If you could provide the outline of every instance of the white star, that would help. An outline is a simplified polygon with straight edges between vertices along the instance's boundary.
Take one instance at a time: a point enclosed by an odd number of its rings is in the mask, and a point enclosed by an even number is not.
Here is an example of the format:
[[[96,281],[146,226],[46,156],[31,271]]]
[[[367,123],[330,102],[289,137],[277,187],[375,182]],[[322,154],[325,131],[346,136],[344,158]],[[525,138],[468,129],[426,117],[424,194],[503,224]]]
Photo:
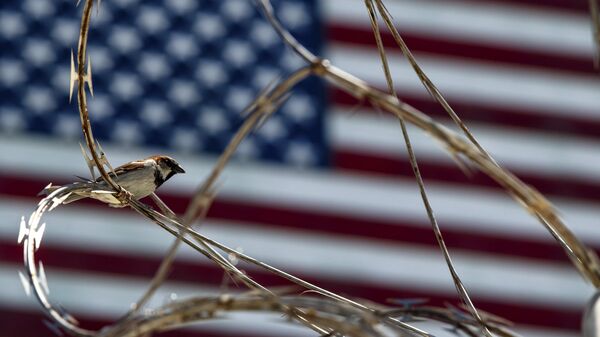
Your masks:
[[[94,121],[105,120],[103,119],[109,118],[113,116],[115,112],[114,107],[109,97],[105,95],[100,94],[95,96],[93,100],[88,100],[89,108],[89,112],[90,118]]]
[[[173,56],[181,60],[185,60],[194,57],[198,52],[196,44],[197,43],[190,35],[186,34],[179,33],[175,33],[170,35],[167,45],[167,51]]]
[[[99,12],[95,11],[93,19],[93,25],[97,28],[113,22],[112,8],[111,6],[107,6],[103,3]],[[97,15],[95,14],[98,13]]]
[[[142,137],[142,133],[138,124],[130,121],[125,120],[121,120],[115,124],[112,134],[112,139],[120,145],[124,145],[124,146],[137,144],[143,141]]]
[[[78,137],[81,132],[81,125],[79,117],[61,114],[56,118],[56,122],[53,128],[55,133],[59,134],[64,138],[70,139]]]
[[[226,82],[228,79],[226,70],[225,70],[222,62],[215,61],[211,60],[203,60],[198,66],[195,73],[196,78],[201,82],[202,86],[213,88],[222,84]]]
[[[300,68],[305,65],[306,65],[305,61],[298,56],[294,53],[292,51],[286,50],[283,55],[280,62],[282,67],[286,70],[291,72],[296,70]]]
[[[140,118],[141,120],[154,128],[166,127],[172,120],[171,114],[169,109],[165,102],[156,100],[148,100],[143,103],[142,109],[140,113]]]
[[[237,112],[242,112],[252,101],[254,97],[254,93],[249,89],[250,88],[237,86],[238,87],[230,87],[230,88],[226,95],[226,99],[225,104],[231,109]]]
[[[265,140],[268,142],[274,142],[286,136],[286,128],[281,119],[277,116],[273,116],[269,118],[263,126],[261,126],[257,133]]]
[[[171,69],[167,59],[164,55],[156,53],[142,53],[138,66],[138,69],[141,74],[148,79],[156,81],[164,78],[171,74]]]
[[[13,87],[18,85],[24,82],[26,78],[26,71],[24,70],[22,62],[14,60],[9,59],[0,60],[0,83],[7,87]]]
[[[308,10],[307,10],[306,6],[301,3],[297,2],[282,2],[278,10],[278,14],[284,26],[287,26],[288,28],[295,29],[305,25],[312,21],[307,14]]]
[[[284,156],[286,161],[297,166],[307,166],[315,163],[316,158],[311,145],[306,142],[302,142],[294,141],[290,142]]]
[[[78,31],[78,23],[74,20],[69,20],[61,18],[56,20],[52,30],[51,34],[54,40],[57,41],[64,46],[70,46],[77,41]]]
[[[43,114],[56,108],[56,104],[55,99],[53,92],[47,88],[43,87],[32,87],[27,90],[23,98],[23,105],[35,113],[39,114]]]
[[[196,34],[205,41],[212,41],[222,37],[226,31],[226,29],[223,23],[221,18],[217,16],[209,14],[198,14],[193,29]]]
[[[207,132],[214,135],[226,130],[229,126],[229,123],[226,117],[226,112],[219,108],[213,107],[208,107],[203,109],[197,121],[197,125]]]
[[[193,104],[199,101],[200,97],[201,98],[198,90],[193,82],[189,81],[175,80],[171,85],[168,94],[169,99],[175,102],[178,106],[183,107],[188,107]]]
[[[137,19],[137,23],[146,33],[151,34],[155,34],[163,31],[169,27],[169,23],[168,19],[165,14],[165,11],[155,7],[145,6],[140,9]]]
[[[69,77],[69,69],[65,66],[58,66],[53,69],[53,74],[51,79],[52,87],[60,94],[68,95],[70,75]]]
[[[121,25],[113,28],[108,39],[108,43],[117,51],[124,54],[128,54],[136,51],[141,47],[140,36],[138,35],[136,30],[130,27]]]
[[[171,144],[179,150],[182,151],[192,151],[198,148],[201,144],[201,140],[200,140],[196,131],[192,129],[182,128],[177,128],[172,135],[172,139]]]
[[[113,0],[110,2],[121,8],[124,8],[129,7],[136,4],[139,1],[137,0]]]
[[[30,0],[26,0],[23,4],[23,9],[31,16],[38,19],[52,15],[55,11],[55,4],[49,1]]]
[[[225,46],[222,52],[222,57],[230,63],[235,66],[239,68],[245,67],[249,64],[254,62],[255,58],[255,53],[253,49],[249,43],[245,41],[239,40],[229,40]]]
[[[222,2],[221,11],[228,21],[235,22],[239,22],[250,17],[254,13],[254,9],[248,1],[242,0],[231,0]]]
[[[283,107],[282,110],[285,115],[289,117],[296,122],[302,122],[314,117],[315,113],[316,113],[315,108],[316,103],[307,95],[303,94],[293,94],[288,100]]]
[[[108,71],[112,69],[114,65],[111,54],[106,47],[91,46],[89,49],[89,54],[91,59],[93,63],[94,71],[95,74],[100,74]]]
[[[130,100],[142,94],[141,86],[140,82],[135,74],[131,73],[121,73],[113,76],[110,87],[111,92],[120,99],[125,101]]]
[[[256,20],[251,29],[249,34],[253,41],[258,45],[265,49],[271,47],[280,41],[280,40],[277,34],[271,26],[265,22]]]
[[[36,66],[43,66],[54,61],[55,59],[55,48],[47,41],[39,39],[29,39],[24,46],[22,54],[25,59]]]
[[[4,132],[17,132],[23,130],[26,126],[26,121],[24,115],[23,117],[23,112],[18,109],[14,108],[4,107],[0,109],[0,129]]]
[[[252,79],[253,84],[256,89],[261,90],[271,84],[274,80],[278,78],[279,73],[275,68],[271,67],[259,66],[256,70]]]
[[[0,13],[0,35],[9,40],[14,39],[19,36],[24,34],[26,31],[26,27],[23,21],[21,14],[15,12],[8,11]]]
[[[182,15],[193,12],[196,8],[197,4],[197,0],[165,0],[165,4],[172,10],[176,13],[180,15]]]
[[[251,136],[243,140],[235,154],[235,157],[241,160],[246,160],[251,159],[257,157],[259,153],[255,138]]]

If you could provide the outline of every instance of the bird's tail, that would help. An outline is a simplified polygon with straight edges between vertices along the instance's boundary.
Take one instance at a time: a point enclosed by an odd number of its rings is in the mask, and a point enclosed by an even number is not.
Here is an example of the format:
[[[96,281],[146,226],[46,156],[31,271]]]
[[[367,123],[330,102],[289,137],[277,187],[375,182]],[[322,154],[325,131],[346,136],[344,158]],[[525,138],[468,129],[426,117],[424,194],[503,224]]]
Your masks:
[[[47,196],[49,195],[58,189],[62,187],[63,186],[54,186],[50,184],[50,185],[46,186],[43,190],[38,193],[38,196]],[[63,201],[63,204],[67,204],[88,197],[86,196],[73,193]]]

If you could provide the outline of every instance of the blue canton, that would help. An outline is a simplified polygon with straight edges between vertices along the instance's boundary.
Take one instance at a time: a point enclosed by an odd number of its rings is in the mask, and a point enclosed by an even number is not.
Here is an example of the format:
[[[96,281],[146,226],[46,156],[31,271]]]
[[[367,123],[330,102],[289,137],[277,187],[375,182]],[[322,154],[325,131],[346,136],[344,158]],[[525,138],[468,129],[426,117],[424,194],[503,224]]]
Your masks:
[[[303,65],[302,61],[287,49],[250,0],[205,1],[191,0],[103,0],[98,12],[94,9],[88,47],[92,65],[94,97],[89,97],[90,116],[96,137],[103,142],[132,146],[152,146],[180,151],[220,153],[242,121],[241,112],[261,90],[275,79],[288,74]],[[0,121],[0,133],[32,133],[50,135],[64,139],[77,139],[82,136],[76,105],[68,103],[71,48],[76,50],[81,9],[75,7],[75,1],[26,0],[22,1],[8,0],[0,4]],[[325,95],[323,83],[319,79],[311,78],[299,86],[282,108],[241,146],[239,157],[274,161],[300,166],[325,165],[328,157],[324,128]],[[315,1],[283,0],[273,2],[277,15],[298,39],[314,52],[320,53],[322,42],[321,24]]]

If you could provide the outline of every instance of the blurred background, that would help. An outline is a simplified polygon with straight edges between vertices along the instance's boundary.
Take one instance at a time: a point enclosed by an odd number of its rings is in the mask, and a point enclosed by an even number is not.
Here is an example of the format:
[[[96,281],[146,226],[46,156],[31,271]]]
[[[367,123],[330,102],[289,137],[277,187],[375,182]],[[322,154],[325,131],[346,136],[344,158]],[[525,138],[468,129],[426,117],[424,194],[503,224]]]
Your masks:
[[[398,122],[388,115],[313,77],[299,85],[282,108],[244,143],[221,181],[219,195],[200,231],[248,254],[349,297],[384,302],[390,298],[428,298],[431,304],[459,303],[453,285],[435,241],[412,176]],[[499,162],[547,195],[558,207],[571,229],[598,252],[600,241],[600,79],[593,67],[593,46],[586,2],[565,0],[387,0],[386,5],[423,68],[482,143]],[[300,60],[287,50],[250,0],[201,1],[189,0],[104,0],[92,19],[89,41],[94,97],[88,97],[92,127],[113,166],[160,152],[174,156],[188,172],[172,178],[158,193],[179,214],[243,119],[239,113],[266,85],[303,65]],[[16,241],[20,216],[28,216],[38,202],[37,193],[49,183],[63,184],[89,174],[77,144],[82,141],[80,121],[75,103],[69,104],[70,52],[76,49],[81,10],[72,0],[3,0],[0,9],[0,336],[24,337],[55,334],[44,323],[38,303],[25,295],[16,272],[22,269],[22,252]],[[459,272],[478,307],[511,320],[524,336],[577,336],[583,306],[594,291],[579,276],[553,238],[493,182],[478,172],[467,178],[437,144],[413,128],[410,132],[433,206]],[[97,202],[84,201],[62,207],[46,218],[47,230],[39,254],[47,272],[51,299],[71,311],[87,328],[99,327],[119,317],[142,294],[173,238],[129,210],[110,209]],[[363,1],[342,0],[308,1],[274,0],[277,16],[305,46],[334,64],[380,88],[386,87]],[[219,268],[191,250],[182,248],[169,279],[152,304],[157,305],[188,295],[244,290],[226,278]],[[277,316],[237,315],[237,319],[200,325],[170,334],[216,336],[309,336],[311,332],[284,322]],[[384,29],[398,96],[446,124],[449,119],[424,89]],[[257,280],[271,286],[288,284],[267,273],[239,264]]]

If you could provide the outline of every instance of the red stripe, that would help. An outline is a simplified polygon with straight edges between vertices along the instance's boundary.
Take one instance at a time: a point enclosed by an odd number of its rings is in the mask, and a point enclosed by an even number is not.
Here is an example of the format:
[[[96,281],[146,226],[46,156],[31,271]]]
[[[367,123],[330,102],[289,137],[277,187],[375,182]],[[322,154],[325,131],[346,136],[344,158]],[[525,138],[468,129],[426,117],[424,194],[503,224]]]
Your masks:
[[[594,68],[592,59],[584,56],[579,57],[555,54],[541,51],[519,49],[498,45],[492,45],[483,40],[476,43],[422,35],[412,32],[401,32],[403,38],[413,53],[424,53],[437,54],[445,58],[462,58],[513,65],[532,67],[554,72],[563,71],[585,74],[598,75]],[[327,32],[329,41],[353,45],[358,45],[376,48],[373,32],[368,28],[362,28],[341,23],[328,23]],[[386,48],[400,50],[389,31],[382,30],[382,37]]]
[[[450,99],[449,102],[457,113],[466,123],[475,122],[497,126],[513,127],[529,130],[545,131],[578,136],[585,136],[596,139],[600,139],[600,119],[584,118],[573,115],[569,116],[552,115],[541,111],[537,112],[523,108],[514,108],[494,107]],[[330,88],[329,95],[329,101],[334,105],[352,110],[362,106],[367,112],[377,112],[368,102],[360,102],[354,97],[336,88]],[[409,97],[399,92],[399,97],[407,103],[435,118],[447,118],[447,114],[438,103],[429,98]]]
[[[75,251],[54,247],[43,247],[38,254],[46,266],[120,275],[136,276],[146,278],[150,277],[159,264],[159,260],[145,257],[130,255],[126,256]],[[481,309],[499,315],[516,323],[573,330],[579,329],[581,313],[577,310],[565,309],[557,305],[553,308],[543,305],[537,305],[529,303],[503,303],[473,296],[475,304]],[[456,303],[455,297],[416,290],[404,287],[400,284],[395,288],[376,286],[354,280],[338,279],[334,280],[299,274],[298,276],[325,288],[354,298],[359,297],[382,303],[391,298],[428,298],[431,304],[440,305],[447,303]],[[178,261],[174,265],[169,280],[209,284],[216,286],[221,284],[223,273],[218,267]],[[6,262],[18,264],[22,263],[22,249],[12,242],[0,242],[0,254]],[[254,279],[267,286],[279,286],[288,285],[285,280],[266,272],[254,270],[247,270]]]
[[[249,223],[255,225],[294,229],[321,234],[335,234],[395,242],[403,242],[434,249],[438,249],[426,219],[421,223],[410,223],[399,220],[379,220],[330,212],[328,213],[281,206],[265,205],[250,201],[218,198],[210,209],[209,218]],[[442,226],[445,240],[450,248],[466,250],[478,253],[488,253],[511,257],[536,259],[542,261],[569,263],[561,248],[556,243],[525,237],[510,237],[495,233],[491,234],[463,231],[446,222]],[[28,197],[36,193],[48,183],[14,177],[0,176],[0,181],[9,179],[9,183],[0,184],[0,194],[5,194],[14,198],[19,196]],[[185,196],[161,193],[161,197],[176,212],[183,213],[189,199]],[[101,203],[93,201],[81,201],[93,206],[104,207]],[[594,247],[600,254],[600,247]]]
[[[410,178],[414,177],[409,161],[405,158],[392,158],[388,156],[369,153],[361,153],[353,149],[341,149],[337,148],[332,158],[332,165],[337,169],[360,172],[383,174],[389,176]],[[533,186],[545,195],[587,200],[592,201],[600,201],[600,183],[577,177],[553,176],[543,176],[511,170],[515,174],[525,182]],[[503,189],[496,182],[480,171],[474,171],[470,177],[466,176],[454,163],[434,163],[424,160],[419,160],[419,167],[425,180],[431,181],[491,188],[499,190]]]
[[[575,0],[450,0],[457,3],[461,3],[467,5],[472,2],[477,4],[486,3],[501,5],[518,5],[538,7],[540,9],[550,9],[582,14],[589,14],[588,1],[582,0],[583,1]]]

